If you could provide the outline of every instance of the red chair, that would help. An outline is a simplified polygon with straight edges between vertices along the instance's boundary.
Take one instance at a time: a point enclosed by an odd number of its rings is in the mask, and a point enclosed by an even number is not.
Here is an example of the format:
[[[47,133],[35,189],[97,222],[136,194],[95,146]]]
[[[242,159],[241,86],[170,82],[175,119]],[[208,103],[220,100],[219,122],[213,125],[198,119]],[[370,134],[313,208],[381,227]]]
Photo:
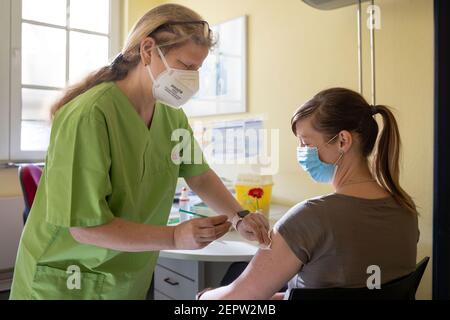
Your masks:
[[[23,192],[25,207],[23,214],[23,220],[25,224],[32,206],[35,196],[40,179],[42,174],[42,169],[35,165],[25,165],[19,167],[19,178],[21,186]]]

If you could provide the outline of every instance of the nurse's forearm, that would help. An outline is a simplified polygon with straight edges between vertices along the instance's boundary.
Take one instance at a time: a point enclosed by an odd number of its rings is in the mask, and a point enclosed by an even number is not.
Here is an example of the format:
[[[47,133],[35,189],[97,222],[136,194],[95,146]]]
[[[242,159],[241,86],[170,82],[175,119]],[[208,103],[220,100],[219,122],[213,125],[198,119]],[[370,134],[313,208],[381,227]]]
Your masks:
[[[213,210],[222,214],[226,214],[230,219],[238,212],[242,210],[241,206],[224,185],[221,180],[213,170],[210,170],[205,173],[196,177],[187,178],[186,181],[190,188]]]
[[[114,220],[107,224],[99,226],[86,228],[71,228],[70,231],[75,240],[80,243],[125,252],[140,252],[166,250],[175,249],[174,240],[174,227],[162,226],[157,226],[141,224],[130,222],[116,217]]]

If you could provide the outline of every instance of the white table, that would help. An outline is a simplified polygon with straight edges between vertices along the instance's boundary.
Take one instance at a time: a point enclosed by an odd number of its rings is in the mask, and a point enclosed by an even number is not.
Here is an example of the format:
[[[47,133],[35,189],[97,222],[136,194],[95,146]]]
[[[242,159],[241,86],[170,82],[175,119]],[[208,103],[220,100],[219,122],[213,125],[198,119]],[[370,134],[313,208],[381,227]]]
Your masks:
[[[244,239],[235,231],[231,231],[220,239],[212,243],[208,246],[200,250],[165,250],[160,252],[160,256],[155,270],[154,281],[154,298],[157,300],[174,299],[179,300],[186,300],[195,299],[196,293],[207,287],[217,287],[231,264],[234,262],[246,262],[250,261],[258,249],[258,244]],[[290,208],[285,206],[273,204],[270,210],[270,224],[272,225]]]

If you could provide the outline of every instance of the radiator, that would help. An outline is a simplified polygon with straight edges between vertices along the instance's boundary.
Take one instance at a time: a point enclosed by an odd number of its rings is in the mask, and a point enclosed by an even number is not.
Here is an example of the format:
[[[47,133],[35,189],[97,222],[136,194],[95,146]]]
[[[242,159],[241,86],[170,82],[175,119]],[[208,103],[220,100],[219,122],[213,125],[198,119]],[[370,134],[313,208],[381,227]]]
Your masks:
[[[9,287],[12,274],[12,270],[14,267],[18,246],[23,226],[22,213],[24,208],[23,197],[15,197],[13,198],[0,198],[0,291],[9,290]]]

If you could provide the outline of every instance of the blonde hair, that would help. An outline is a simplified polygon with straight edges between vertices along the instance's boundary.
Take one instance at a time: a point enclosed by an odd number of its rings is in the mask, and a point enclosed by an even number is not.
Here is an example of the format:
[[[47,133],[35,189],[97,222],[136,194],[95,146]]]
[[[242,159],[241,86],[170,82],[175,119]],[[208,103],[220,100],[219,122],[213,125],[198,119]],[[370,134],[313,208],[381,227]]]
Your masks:
[[[111,64],[91,73],[84,79],[78,83],[66,88],[61,98],[52,105],[51,110],[51,115],[53,118],[57,111],[73,99],[99,84],[105,82],[123,80],[128,74],[128,73],[138,65],[141,59],[140,52],[141,41],[147,37],[152,37],[165,54],[172,49],[183,45],[189,41],[193,41],[196,44],[211,48],[214,44],[212,33],[207,22],[202,20],[202,17],[194,11],[186,7],[175,4],[164,4],[149,11],[134,25],[120,54],[115,58]]]

